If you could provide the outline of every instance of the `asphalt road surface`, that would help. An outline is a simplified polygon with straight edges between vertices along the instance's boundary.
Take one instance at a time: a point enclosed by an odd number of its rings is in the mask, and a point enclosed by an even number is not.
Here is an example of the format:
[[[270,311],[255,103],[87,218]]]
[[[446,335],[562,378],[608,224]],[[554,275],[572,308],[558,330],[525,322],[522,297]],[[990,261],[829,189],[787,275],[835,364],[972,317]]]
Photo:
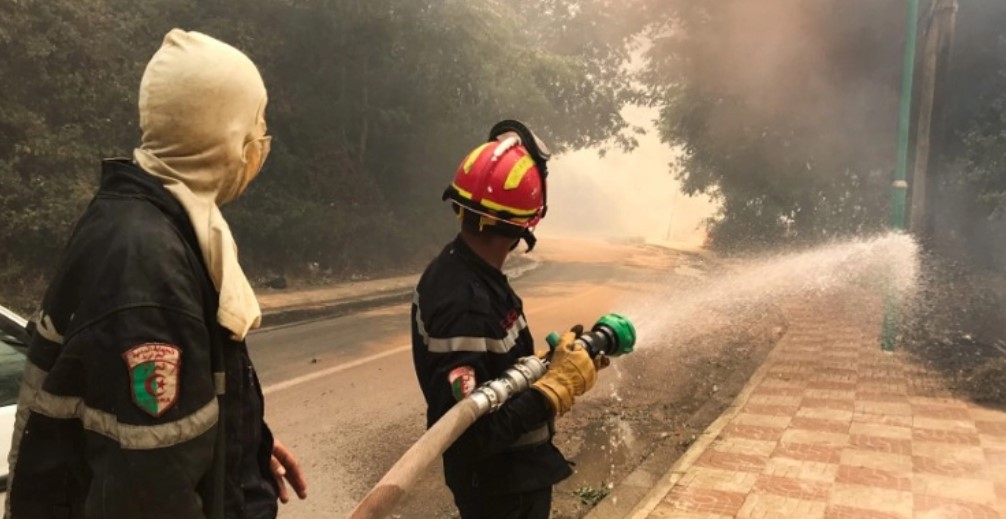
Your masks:
[[[282,506],[280,518],[290,519],[344,517],[399,456],[424,432],[425,405],[412,368],[410,349],[409,305],[399,304],[368,311],[264,331],[253,335],[249,344],[266,394],[267,418],[277,438],[286,443],[300,459],[309,482],[308,499]],[[541,266],[512,283],[523,298],[530,325],[540,348],[547,333],[581,323],[587,326],[605,312],[619,311],[644,292],[655,290],[654,279],[673,276],[679,254],[649,246],[598,246],[570,241],[543,241],[537,255],[544,260]],[[397,517],[435,518],[452,516],[453,508],[437,462],[402,503]],[[598,386],[604,388],[617,373],[612,369],[602,371]],[[563,428],[564,417],[556,426]]]

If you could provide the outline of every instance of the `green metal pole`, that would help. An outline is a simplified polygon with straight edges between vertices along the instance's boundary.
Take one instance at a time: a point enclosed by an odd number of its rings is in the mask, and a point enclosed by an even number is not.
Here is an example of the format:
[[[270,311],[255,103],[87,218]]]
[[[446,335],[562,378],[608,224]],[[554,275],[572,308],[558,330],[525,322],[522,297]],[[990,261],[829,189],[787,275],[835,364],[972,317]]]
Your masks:
[[[906,38],[903,69],[903,76],[898,134],[897,164],[892,188],[891,223],[892,227],[899,230],[905,230],[905,216],[907,192],[907,170],[909,149],[914,75],[919,5],[919,0],[909,0],[908,11],[908,17],[906,23]]]
[[[907,185],[906,177],[910,138],[910,130],[914,73],[919,7],[919,0],[908,0],[908,12],[906,24],[906,34],[900,111],[897,164],[892,185],[890,213],[890,224],[895,230],[905,230],[906,216]],[[893,351],[896,346],[899,319],[897,304],[892,293],[888,290],[885,303],[885,312],[882,348],[886,351]]]

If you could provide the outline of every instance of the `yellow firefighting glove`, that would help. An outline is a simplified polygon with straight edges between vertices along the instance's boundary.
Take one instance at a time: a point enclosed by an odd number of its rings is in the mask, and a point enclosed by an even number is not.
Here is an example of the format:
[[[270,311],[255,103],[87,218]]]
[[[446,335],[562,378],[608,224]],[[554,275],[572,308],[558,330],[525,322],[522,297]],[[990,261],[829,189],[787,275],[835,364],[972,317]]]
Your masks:
[[[562,335],[552,354],[548,370],[538,381],[533,384],[533,388],[544,395],[557,415],[561,416],[570,410],[576,396],[580,396],[593,387],[597,378],[597,372],[594,362],[584,348],[575,342],[577,335],[572,331]]]

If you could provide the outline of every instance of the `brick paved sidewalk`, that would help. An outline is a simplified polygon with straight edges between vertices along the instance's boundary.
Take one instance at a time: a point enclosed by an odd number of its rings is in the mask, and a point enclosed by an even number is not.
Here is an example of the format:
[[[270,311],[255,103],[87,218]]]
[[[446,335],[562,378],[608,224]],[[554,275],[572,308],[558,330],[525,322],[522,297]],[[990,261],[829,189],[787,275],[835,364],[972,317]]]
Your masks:
[[[787,311],[791,328],[734,404],[686,453],[630,517],[641,518],[833,518],[837,519],[954,518],[1006,518],[1006,414],[952,396],[935,377],[902,353],[886,354],[879,350],[879,311],[858,323],[838,309],[810,304]]]

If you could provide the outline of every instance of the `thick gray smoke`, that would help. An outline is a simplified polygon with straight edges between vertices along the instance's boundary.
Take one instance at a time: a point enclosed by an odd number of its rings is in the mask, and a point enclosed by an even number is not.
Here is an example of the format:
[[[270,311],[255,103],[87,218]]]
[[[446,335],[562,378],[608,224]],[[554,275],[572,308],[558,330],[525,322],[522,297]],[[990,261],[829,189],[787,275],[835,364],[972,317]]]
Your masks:
[[[670,164],[675,161],[678,151],[660,142],[652,124],[658,114],[656,110],[633,105],[622,112],[630,123],[648,129],[648,134],[639,137],[639,146],[631,152],[610,151],[603,157],[599,157],[598,150],[592,149],[569,153],[558,157],[550,168],[549,215],[540,228],[542,232],[576,237],[624,240],[644,240],[689,247],[700,246],[705,240],[706,220],[716,212],[717,204],[707,196],[688,197],[681,192],[681,185],[669,171]]]

